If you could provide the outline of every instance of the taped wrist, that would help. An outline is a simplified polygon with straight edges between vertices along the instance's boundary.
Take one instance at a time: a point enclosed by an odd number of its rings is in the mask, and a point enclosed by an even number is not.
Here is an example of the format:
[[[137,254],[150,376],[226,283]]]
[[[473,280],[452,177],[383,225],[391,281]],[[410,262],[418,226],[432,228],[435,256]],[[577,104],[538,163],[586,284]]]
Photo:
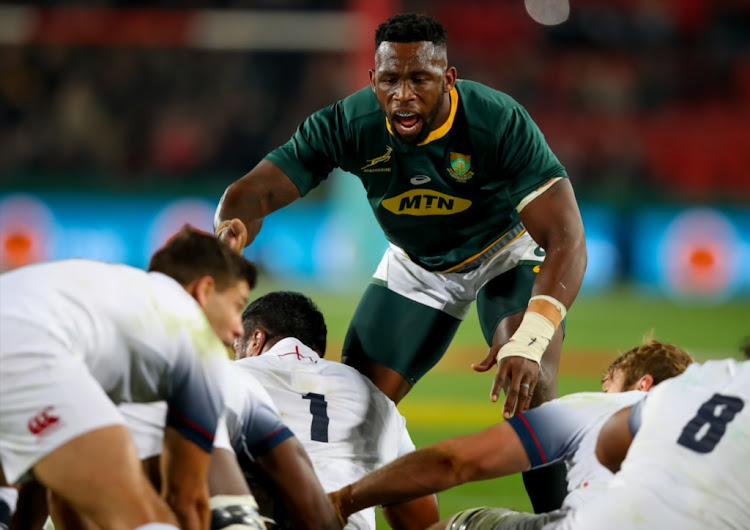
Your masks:
[[[527,311],[533,311],[540,314],[545,317],[554,325],[555,329],[560,325],[561,321],[565,318],[567,310],[563,304],[553,297],[546,295],[537,295],[530,299]]]
[[[334,506],[337,517],[342,527],[345,527],[348,521],[348,516],[346,512],[345,504],[352,505],[353,501],[351,493],[351,483],[343,488],[335,492],[329,496]]]
[[[258,505],[252,495],[218,495],[210,498],[209,504],[211,511],[211,530],[265,530],[265,525],[258,512]]]
[[[564,305],[552,297],[545,295],[539,295],[531,298],[526,312],[520,325],[509,341],[497,352],[496,359],[498,363],[505,357],[518,356],[532,360],[540,364],[541,359],[556,330],[566,313]]]

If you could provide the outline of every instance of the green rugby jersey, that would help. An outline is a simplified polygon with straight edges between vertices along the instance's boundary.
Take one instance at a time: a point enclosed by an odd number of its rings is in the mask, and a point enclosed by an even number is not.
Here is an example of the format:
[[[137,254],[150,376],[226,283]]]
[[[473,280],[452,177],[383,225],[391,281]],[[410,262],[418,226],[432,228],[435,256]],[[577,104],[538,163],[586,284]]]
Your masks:
[[[459,80],[450,94],[451,110],[446,122],[419,145],[407,145],[395,138],[373,92],[369,86],[308,117],[288,142],[270,153],[267,158],[287,174],[304,196],[338,167],[359,177],[366,190],[369,203],[388,240],[405,250],[411,259],[429,271],[446,271],[469,267],[490,249],[495,250],[501,237],[512,228],[516,234],[521,230],[516,205],[527,195],[551,179],[566,176],[565,170],[550,149],[542,134],[523,108],[508,95],[475,82]]]

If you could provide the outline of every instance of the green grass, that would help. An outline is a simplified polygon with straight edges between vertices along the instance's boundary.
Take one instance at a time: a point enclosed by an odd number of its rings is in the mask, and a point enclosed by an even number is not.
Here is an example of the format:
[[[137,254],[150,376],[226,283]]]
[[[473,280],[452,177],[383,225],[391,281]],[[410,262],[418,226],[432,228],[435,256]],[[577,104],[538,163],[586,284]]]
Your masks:
[[[644,298],[625,289],[602,296],[580,296],[567,318],[567,331],[563,354],[574,351],[579,355],[591,355],[591,369],[581,374],[566,372],[559,377],[559,393],[563,395],[574,392],[600,390],[600,377],[597,371],[618,354],[639,343],[650,331],[659,340],[675,343],[685,348],[699,360],[732,356],[739,357],[738,347],[750,333],[750,300],[746,299],[713,306],[685,306],[662,298]],[[461,327],[447,356],[454,355],[454,349],[461,349],[462,353],[477,348],[474,358],[466,360],[466,371],[456,370],[456,364],[441,363],[418,383],[399,407],[406,417],[410,433],[418,448],[452,436],[475,432],[500,420],[500,403],[490,404],[488,396],[493,374],[472,373],[468,365],[483,358],[487,348],[482,336],[474,310]],[[531,510],[520,475],[465,485],[439,494],[441,516],[445,517],[462,509],[482,505],[506,507],[521,510]],[[337,348],[342,342],[350,318],[357,304],[359,293],[347,295],[334,295],[307,288],[300,288],[317,302],[328,320],[330,345]],[[263,281],[258,295],[275,287]],[[388,528],[379,513],[378,528]],[[337,353],[331,349],[328,357],[337,359]]]
[[[736,355],[743,338],[750,335],[750,299],[746,298],[717,305],[684,305],[659,297],[643,297],[625,288],[600,296],[580,295],[567,317],[566,349],[621,352],[640,342],[644,335],[652,331],[656,338],[681,345],[700,358]],[[326,316],[331,344],[340,344],[361,293],[336,294],[304,286],[286,286],[284,288],[297,288],[313,298]],[[480,350],[485,347],[475,310],[472,310],[464,323],[460,327],[453,344],[459,346],[475,346]],[[273,281],[261,280],[257,295],[279,288]]]

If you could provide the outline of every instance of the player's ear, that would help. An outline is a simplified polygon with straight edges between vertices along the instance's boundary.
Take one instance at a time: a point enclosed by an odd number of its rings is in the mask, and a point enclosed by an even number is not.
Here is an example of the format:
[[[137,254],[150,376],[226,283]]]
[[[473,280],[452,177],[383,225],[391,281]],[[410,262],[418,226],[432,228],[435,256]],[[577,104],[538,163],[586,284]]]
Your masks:
[[[246,356],[250,357],[253,356],[257,356],[261,354],[266,343],[267,335],[265,331],[261,329],[255,329],[252,333],[248,339],[248,343],[246,351]]]
[[[456,68],[451,66],[446,69],[445,76],[445,92],[450,92],[455,86],[457,78],[457,72]]]
[[[654,385],[654,377],[650,374],[645,374],[636,384],[635,389],[648,392]]]
[[[209,298],[215,290],[215,282],[212,276],[206,275],[194,281],[184,288],[186,289],[204,310],[207,307]]]
[[[369,75],[370,85],[374,93],[376,91],[375,84],[375,71],[371,69],[369,71]]]

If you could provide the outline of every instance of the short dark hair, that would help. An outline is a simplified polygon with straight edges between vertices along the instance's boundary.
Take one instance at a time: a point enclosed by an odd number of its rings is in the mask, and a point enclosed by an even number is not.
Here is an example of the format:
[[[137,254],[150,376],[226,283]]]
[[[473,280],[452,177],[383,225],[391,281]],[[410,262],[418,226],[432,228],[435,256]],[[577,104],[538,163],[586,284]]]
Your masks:
[[[244,311],[242,317],[245,337],[249,337],[257,328],[265,331],[268,337],[276,337],[281,338],[294,337],[324,357],[327,338],[327,328],[324,317],[314,302],[302,293],[289,291],[275,291],[261,297],[252,302]]]
[[[427,41],[432,42],[435,46],[446,47],[447,41],[447,32],[442,25],[427,15],[415,13],[404,13],[395,15],[379,25],[375,33],[375,45],[376,51],[382,42],[390,42],[407,43]]]
[[[184,225],[180,231],[152,255],[147,269],[152,272],[160,272],[171,277],[184,286],[204,276],[212,276],[218,290],[224,290],[234,285],[241,280],[245,280],[251,289],[255,286],[257,274],[255,266],[233,250],[225,243],[206,233],[199,231],[188,225]]]
[[[615,370],[620,370],[624,377],[623,388],[629,388],[639,381],[644,375],[651,375],[653,379],[653,384],[656,385],[665,380],[681,374],[693,361],[692,357],[683,349],[673,344],[662,342],[648,336],[642,344],[627,351],[614,360],[607,370],[606,377],[611,376]]]

